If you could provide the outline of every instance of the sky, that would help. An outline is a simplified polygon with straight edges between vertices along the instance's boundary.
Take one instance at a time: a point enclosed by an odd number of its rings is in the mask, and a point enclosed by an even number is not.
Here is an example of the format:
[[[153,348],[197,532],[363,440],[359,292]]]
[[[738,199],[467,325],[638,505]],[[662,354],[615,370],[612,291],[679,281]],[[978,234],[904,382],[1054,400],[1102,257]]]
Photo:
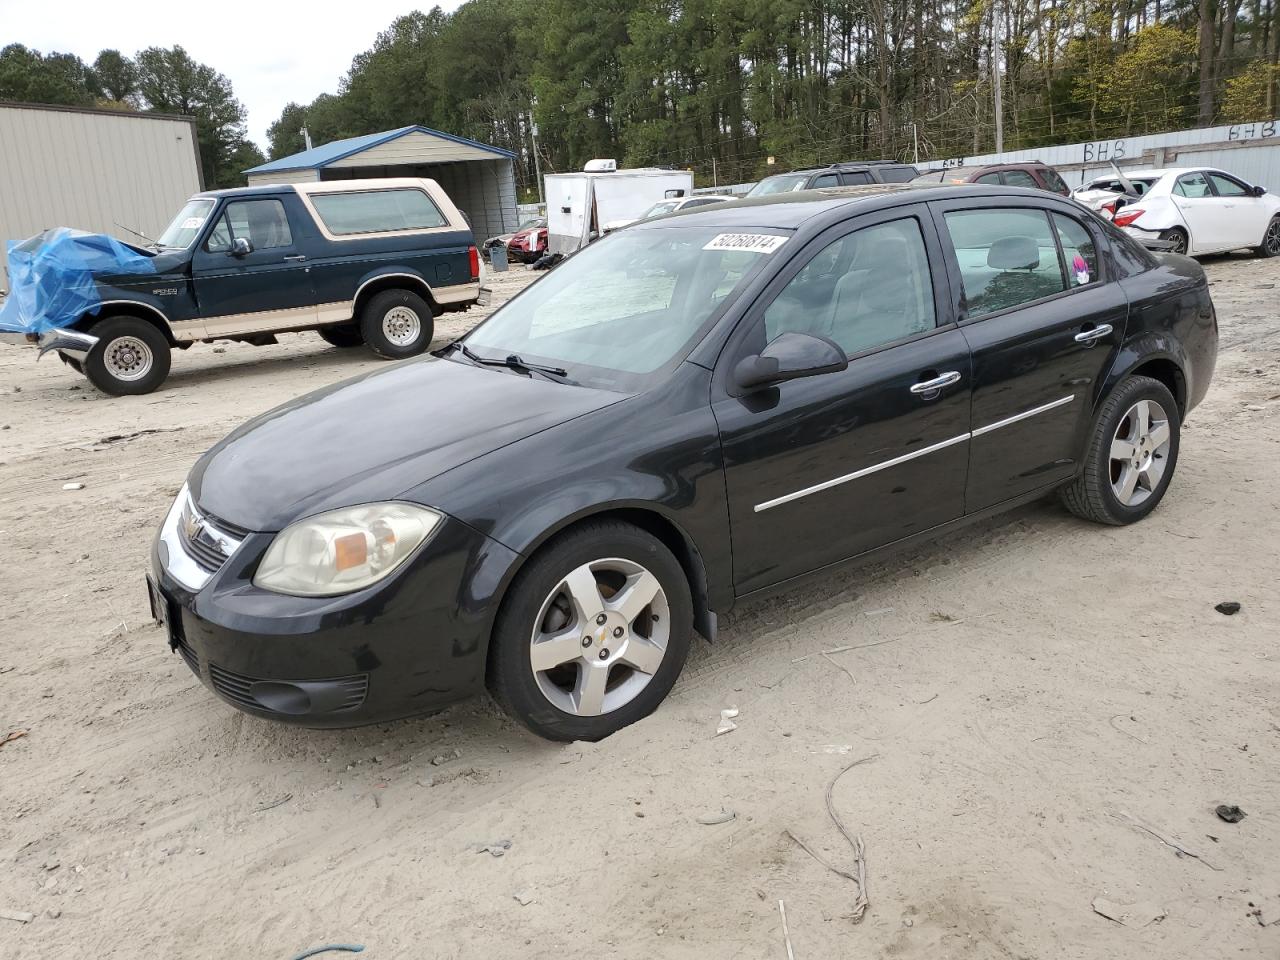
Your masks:
[[[435,2],[416,4],[402,0],[358,0],[339,4],[332,0],[308,3],[260,0],[212,5],[181,0],[165,2],[104,3],[100,0],[55,0],[48,6],[28,0],[0,0],[0,47],[16,42],[43,52],[73,53],[90,63],[101,49],[114,48],[129,56],[149,46],[183,46],[194,59],[208,64],[229,78],[236,96],[247,107],[249,136],[266,152],[266,131],[288,102],[308,103],[323,92],[335,92],[353,57],[372,46],[377,34],[399,16]],[[444,10],[456,9],[462,0],[438,0]]]

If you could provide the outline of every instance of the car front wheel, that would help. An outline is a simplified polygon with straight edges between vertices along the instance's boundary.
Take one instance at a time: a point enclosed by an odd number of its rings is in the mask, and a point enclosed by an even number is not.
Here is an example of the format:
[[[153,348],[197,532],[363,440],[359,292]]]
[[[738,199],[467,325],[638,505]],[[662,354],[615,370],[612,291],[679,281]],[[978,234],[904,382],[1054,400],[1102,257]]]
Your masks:
[[[1264,235],[1262,243],[1257,247],[1255,252],[1260,256],[1267,258],[1280,256],[1280,215],[1272,218]]]
[[[1123,526],[1144,518],[1155,509],[1167,490],[1175,470],[1180,444],[1180,418],[1176,401],[1165,385],[1146,376],[1133,376],[1123,380],[1104,403],[1093,430],[1081,475],[1061,491],[1064,504],[1079,517],[1101,523]]]
[[[490,689],[505,710],[538,735],[555,740],[599,740],[651,713],[671,691],[687,657],[692,635],[692,599],[683,568],[667,547],[652,535],[627,523],[603,521],[584,525],[559,538],[532,559],[515,579],[500,611],[493,634],[489,674]]]
[[[169,373],[171,361],[170,345],[163,333],[153,325],[137,317],[117,316],[97,322],[89,332],[99,340],[89,352],[83,366],[84,375],[102,392],[115,396],[147,394],[156,389]]]
[[[378,356],[388,359],[402,359],[423,353],[430,345],[434,331],[434,319],[430,306],[423,298],[408,290],[394,289],[380,292],[373,296],[361,312],[359,331],[365,342]]]

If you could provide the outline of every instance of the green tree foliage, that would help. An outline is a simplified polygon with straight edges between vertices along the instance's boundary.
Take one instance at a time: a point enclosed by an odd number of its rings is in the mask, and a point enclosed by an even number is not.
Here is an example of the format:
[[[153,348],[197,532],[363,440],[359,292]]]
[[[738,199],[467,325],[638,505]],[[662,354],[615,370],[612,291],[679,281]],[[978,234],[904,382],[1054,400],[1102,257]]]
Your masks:
[[[169,48],[152,47],[139,52],[136,58],[138,95],[155,111],[195,117],[202,164],[207,181],[218,186],[241,184],[243,168],[237,166],[236,156],[243,153],[246,136],[244,107],[235,97],[229,80],[210,66],[195,62],[180,45]]]
[[[71,54],[52,53],[45,55],[19,44],[12,44],[0,50],[0,100],[78,106],[91,106],[95,100],[88,81],[89,71],[81,59]]]
[[[137,98],[138,88],[138,72],[135,63],[115,49],[105,49],[99,53],[92,66],[90,85],[96,95],[112,103],[132,105]]]
[[[1280,85],[1280,66],[1260,59],[1248,64],[1243,70],[1227,81],[1222,107],[1222,119],[1227,122],[1240,123],[1255,121],[1261,118],[1274,117],[1275,91]]]
[[[284,109],[280,117],[267,129],[269,159],[273,160],[304,150],[306,144],[301,130],[307,123],[307,108],[291,101]]]

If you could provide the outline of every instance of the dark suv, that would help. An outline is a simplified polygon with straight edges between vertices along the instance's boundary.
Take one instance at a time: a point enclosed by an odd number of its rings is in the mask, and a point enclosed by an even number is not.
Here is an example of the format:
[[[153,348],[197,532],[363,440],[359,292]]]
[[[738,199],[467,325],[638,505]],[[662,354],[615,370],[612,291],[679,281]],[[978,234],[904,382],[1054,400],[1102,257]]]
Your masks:
[[[912,181],[919,184],[932,183],[953,184],[974,183],[1010,186],[1041,190],[1069,197],[1070,189],[1053,167],[1036,160],[1023,163],[1016,163],[951,167],[920,174]]]
[[[834,164],[828,167],[802,170],[775,175],[762,179],[747,194],[748,198],[825,187],[907,182],[918,176],[918,171],[914,166],[893,161],[866,161]]]

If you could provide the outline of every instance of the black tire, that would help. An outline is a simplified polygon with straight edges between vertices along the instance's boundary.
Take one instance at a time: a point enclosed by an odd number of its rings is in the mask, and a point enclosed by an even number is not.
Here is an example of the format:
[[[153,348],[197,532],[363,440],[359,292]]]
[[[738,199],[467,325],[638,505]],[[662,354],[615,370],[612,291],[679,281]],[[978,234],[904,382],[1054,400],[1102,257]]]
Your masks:
[[[558,741],[600,740],[650,714],[670,692],[687,658],[692,636],[693,606],[688,582],[679,561],[657,538],[629,524],[615,521],[597,521],[575,528],[547,544],[517,575],[501,605],[490,645],[488,679],[490,690],[503,709],[537,735]],[[581,716],[558,707],[542,689],[530,658],[538,617],[563,579],[583,565],[596,562],[619,563],[635,564],[655,576],[663,594],[640,613],[629,626],[642,638],[645,627],[655,637],[662,628],[656,612],[665,601],[667,629],[665,650],[651,675],[627,666],[627,646],[614,651],[616,659],[605,671],[610,691],[625,693],[625,684],[646,681],[629,701],[596,716]],[[603,660],[609,643],[636,643],[636,639],[616,640],[610,625],[572,623],[582,617],[575,606],[553,604],[546,610],[542,627],[555,615],[565,618],[553,629],[566,632],[573,626],[595,645],[581,655],[584,662],[568,662],[555,669],[568,686],[580,689],[587,660]],[[621,573],[605,571],[595,574],[600,587],[620,583]],[[545,674],[543,682],[551,684],[554,671]]]
[[[359,329],[364,340],[375,354],[386,359],[401,359],[421,354],[429,348],[434,332],[434,316],[428,303],[414,292],[402,289],[393,289],[376,293],[362,309],[359,322]],[[410,310],[415,319],[408,320],[409,327],[416,332],[412,339],[400,341],[390,337],[387,331],[388,315],[399,310]]]
[[[155,390],[167,377],[171,364],[170,344],[163,333],[149,322],[134,316],[116,316],[95,323],[88,332],[99,340],[88,354],[84,366],[84,375],[102,392],[115,396],[147,394]]]
[[[1255,254],[1260,257],[1265,258],[1280,256],[1280,216],[1276,216],[1270,221],[1261,245],[1254,249]]]
[[[354,323],[347,323],[318,328],[317,332],[321,338],[334,347],[343,348],[349,348],[363,345],[365,341],[358,324]]]
[[[1181,228],[1171,228],[1160,233],[1158,238],[1163,241],[1171,242],[1175,245],[1171,251],[1182,255],[1188,255],[1189,245],[1189,236],[1186,231]]]
[[[1125,525],[1142,519],[1154,510],[1166,492],[1175,472],[1180,444],[1180,414],[1175,399],[1163,383],[1145,376],[1131,376],[1122,381],[1103,403],[1090,436],[1081,475],[1061,491],[1062,501],[1069,510],[1081,518],[1110,525]],[[1159,404],[1169,428],[1168,447],[1162,456],[1152,456],[1151,461],[1164,460],[1161,475],[1140,503],[1126,504],[1113,487],[1113,482],[1120,482],[1126,466],[1124,459],[1112,459],[1113,440],[1125,440],[1117,434],[1137,403],[1144,400]]]

